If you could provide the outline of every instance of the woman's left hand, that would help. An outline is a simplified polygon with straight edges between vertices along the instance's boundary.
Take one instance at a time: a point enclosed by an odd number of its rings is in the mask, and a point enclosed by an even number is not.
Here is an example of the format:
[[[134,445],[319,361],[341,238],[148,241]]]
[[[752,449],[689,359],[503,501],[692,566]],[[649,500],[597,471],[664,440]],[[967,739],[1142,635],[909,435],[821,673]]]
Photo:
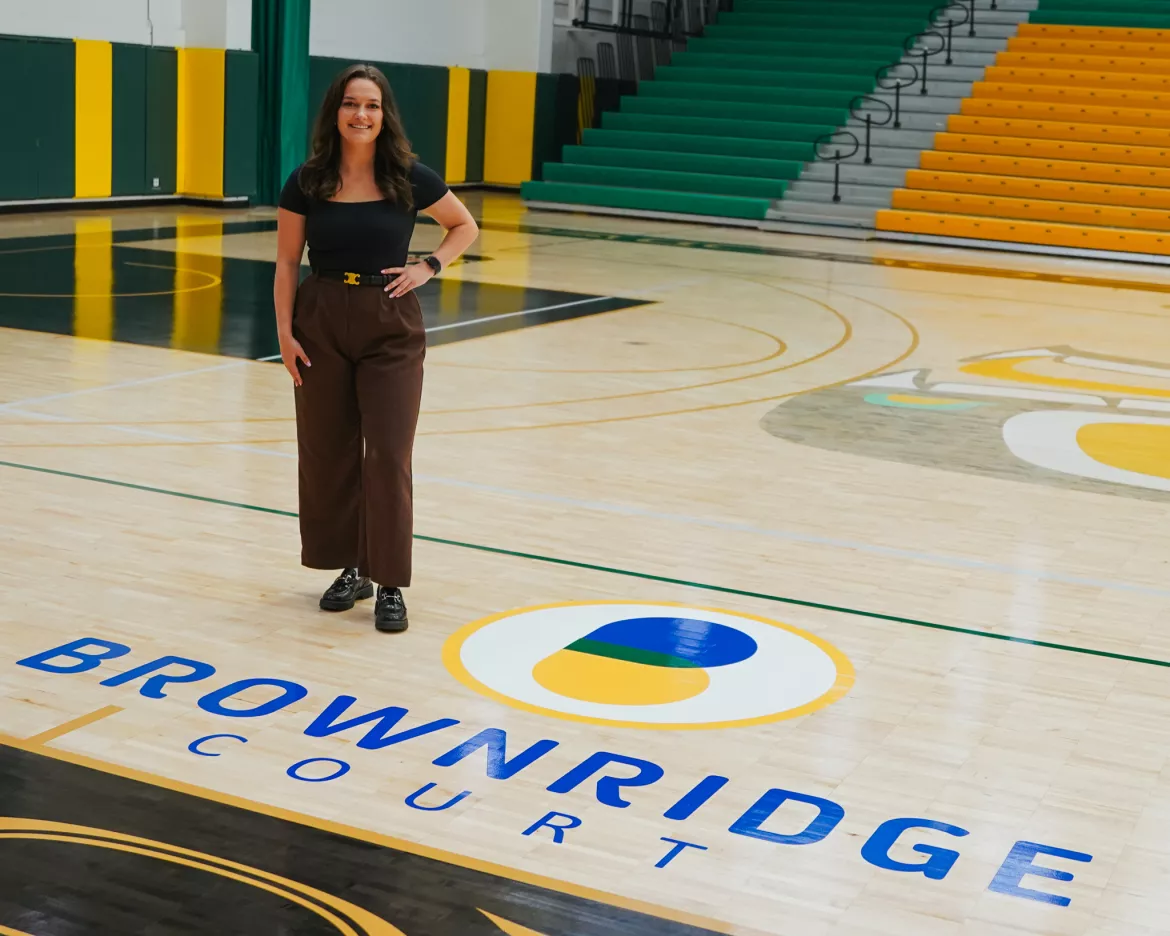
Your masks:
[[[412,263],[405,267],[389,268],[383,270],[382,274],[400,274],[384,289],[394,298],[404,295],[429,281],[435,275],[430,265],[424,262]]]

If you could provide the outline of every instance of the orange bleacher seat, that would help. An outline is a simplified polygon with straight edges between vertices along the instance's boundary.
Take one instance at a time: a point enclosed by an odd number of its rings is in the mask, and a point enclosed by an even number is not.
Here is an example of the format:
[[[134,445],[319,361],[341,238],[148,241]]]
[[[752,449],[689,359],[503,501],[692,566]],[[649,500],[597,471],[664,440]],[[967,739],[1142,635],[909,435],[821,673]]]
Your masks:
[[[1016,219],[1071,224],[1170,232],[1170,212],[1154,209],[1137,208],[961,193],[900,189],[893,194],[892,208],[901,210]]]
[[[1112,185],[1081,181],[1062,181],[1055,179],[920,169],[909,170],[904,183],[907,189],[941,192],[952,192],[981,195],[1120,206],[1153,209],[1170,212],[1170,189],[1147,186]],[[1164,182],[1170,183],[1170,173],[1167,173]]]
[[[1095,106],[1133,108],[1147,108],[1153,110],[1170,110],[1170,92],[1140,91],[1021,83],[1023,82],[997,83],[985,81],[974,83],[972,99],[986,99],[1045,102],[1068,104],[1083,104]]]
[[[967,98],[961,104],[961,113],[968,116],[995,117],[1011,119],[1021,119],[1135,127],[1141,127],[1166,122],[1169,115],[1148,109],[1115,107],[1045,102],[1027,102],[979,98]]]
[[[886,209],[878,212],[877,223],[878,230],[973,239],[1119,252],[1170,255],[1170,235],[1151,232],[1015,220],[1009,220]]]
[[[990,66],[985,69],[984,81],[1002,83],[1015,82],[1037,85],[1056,85],[1080,87],[1159,91],[1170,91],[1170,75],[1138,73],[1106,72],[1090,73],[1067,69],[1045,69],[1034,67],[1026,68]]]
[[[999,67],[1103,73],[1132,73],[1170,75],[1170,59],[1152,59],[1105,56],[1056,55],[1041,53],[1019,53],[1010,51],[997,53],[995,65]]]
[[[1124,165],[1170,167],[1170,149],[1145,146],[1131,146],[1074,141],[1065,141],[1016,137],[999,137],[982,133],[969,134],[945,132],[935,134],[935,149],[944,151],[1028,157],[1057,160],[1070,160],[1078,162],[1104,162]]]
[[[1019,26],[1017,34],[1022,37],[1079,40],[1119,41],[1123,42],[1170,43],[1170,30],[1118,27],[1053,25],[1024,23]]]
[[[1019,137],[1036,140],[1061,140],[1151,147],[1170,146],[1170,127],[1119,126],[1051,121],[972,117],[959,114],[948,118],[948,132],[955,133],[988,135],[998,137]]]
[[[991,154],[981,155],[968,152],[951,152],[936,150],[922,153],[920,166],[925,170],[963,172],[985,175],[1002,175],[1055,180],[1163,188],[1170,188],[1170,159],[1164,168],[1067,159],[1049,159]]]
[[[1108,56],[1126,58],[1170,58],[1170,42],[1131,42],[1101,41],[1089,39],[1061,39],[1017,36],[1009,39],[1006,51],[1020,53],[1037,53],[1051,55]]]

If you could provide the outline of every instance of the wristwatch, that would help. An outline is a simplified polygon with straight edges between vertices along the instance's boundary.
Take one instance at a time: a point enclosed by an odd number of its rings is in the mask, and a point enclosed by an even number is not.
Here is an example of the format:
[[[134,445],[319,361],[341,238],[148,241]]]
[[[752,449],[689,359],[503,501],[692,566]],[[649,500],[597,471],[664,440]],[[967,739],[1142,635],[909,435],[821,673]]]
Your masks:
[[[424,262],[430,267],[435,275],[439,274],[442,269],[442,264],[435,256],[431,255],[424,258]]]

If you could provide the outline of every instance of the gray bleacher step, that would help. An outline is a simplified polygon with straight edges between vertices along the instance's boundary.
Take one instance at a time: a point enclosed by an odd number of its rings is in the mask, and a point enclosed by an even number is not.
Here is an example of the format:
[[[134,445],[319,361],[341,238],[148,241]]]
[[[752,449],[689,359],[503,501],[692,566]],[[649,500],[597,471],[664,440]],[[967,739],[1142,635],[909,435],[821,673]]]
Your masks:
[[[891,123],[884,123],[884,129],[892,131],[896,129],[913,134],[928,132],[933,134],[945,130],[949,116],[958,111],[961,101],[956,101],[953,109],[940,113],[908,113],[904,111],[899,116],[901,128],[893,128]],[[851,118],[845,126],[851,132],[864,134],[866,125],[863,114]],[[890,120],[890,116],[882,112],[872,112],[874,120],[872,131],[876,134],[878,130],[883,129],[879,122]]]
[[[972,83],[983,80],[986,68],[988,63],[976,65],[946,65],[936,57],[931,59],[927,69],[928,88],[937,83]],[[921,70],[921,58],[908,55],[903,60]],[[911,93],[917,93],[919,87],[915,86]]]
[[[918,163],[907,167],[884,166],[876,163],[869,165],[859,162],[844,162],[841,166],[841,181],[843,185],[868,185],[897,188],[904,185],[907,169],[917,168]],[[797,184],[804,182],[832,182],[834,175],[834,165],[829,162],[817,162],[807,165]]]
[[[962,54],[979,54],[996,53],[1004,49],[1004,41],[1002,37],[980,37],[970,38],[963,32],[956,30],[951,42],[952,55]],[[920,48],[924,45],[931,50],[944,48],[937,37],[941,36],[945,41],[946,31],[943,27],[927,40],[921,40],[915,44],[915,48]],[[939,53],[932,57],[932,62],[941,59],[945,59],[945,51]]]
[[[998,50],[992,51],[966,51],[954,50],[952,56],[952,63],[947,65],[945,59],[945,51],[929,56],[928,67],[928,73],[938,69],[945,75],[950,69],[978,69],[982,70],[995,63]],[[908,52],[902,57],[902,61],[912,63],[921,69],[922,63],[921,46],[917,52]],[[1000,44],[1003,40],[989,40]],[[979,80],[978,76],[970,80]],[[935,45],[930,48],[939,48]]]
[[[872,207],[829,202],[809,202],[786,199],[767,213],[767,220],[799,223],[824,224],[869,229],[873,229],[878,208]]]
[[[874,128],[871,132],[871,154],[876,161],[879,151],[884,149],[897,150],[913,149],[917,151],[934,148],[937,130],[925,130],[909,129],[904,125],[901,129],[883,128]],[[849,132],[856,136],[863,148],[865,140],[865,127],[855,128],[848,126]],[[824,145],[821,150],[827,154],[830,150],[830,146]]]
[[[885,208],[890,206],[895,186],[866,185],[842,183],[837,190],[843,204],[881,208]],[[780,203],[791,202],[831,202],[835,187],[831,181],[817,181],[802,179],[789,187]]]
[[[915,114],[926,116],[948,115],[958,112],[960,102],[970,95],[944,95],[938,92],[923,96],[915,92],[913,93],[904,93],[900,105],[901,115]],[[862,101],[854,112],[864,115],[867,111],[873,113],[876,119],[881,119],[886,113],[885,109],[879,105]],[[869,96],[880,98],[892,109],[895,103],[893,93],[880,92]]]

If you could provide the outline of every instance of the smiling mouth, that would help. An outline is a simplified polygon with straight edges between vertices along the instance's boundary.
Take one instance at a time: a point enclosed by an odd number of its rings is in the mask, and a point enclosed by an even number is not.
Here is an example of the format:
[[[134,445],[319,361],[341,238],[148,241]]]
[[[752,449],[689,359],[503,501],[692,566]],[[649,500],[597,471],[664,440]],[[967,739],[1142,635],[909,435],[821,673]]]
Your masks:
[[[350,124],[351,129],[364,130],[368,130],[372,129],[372,125],[364,125]]]

